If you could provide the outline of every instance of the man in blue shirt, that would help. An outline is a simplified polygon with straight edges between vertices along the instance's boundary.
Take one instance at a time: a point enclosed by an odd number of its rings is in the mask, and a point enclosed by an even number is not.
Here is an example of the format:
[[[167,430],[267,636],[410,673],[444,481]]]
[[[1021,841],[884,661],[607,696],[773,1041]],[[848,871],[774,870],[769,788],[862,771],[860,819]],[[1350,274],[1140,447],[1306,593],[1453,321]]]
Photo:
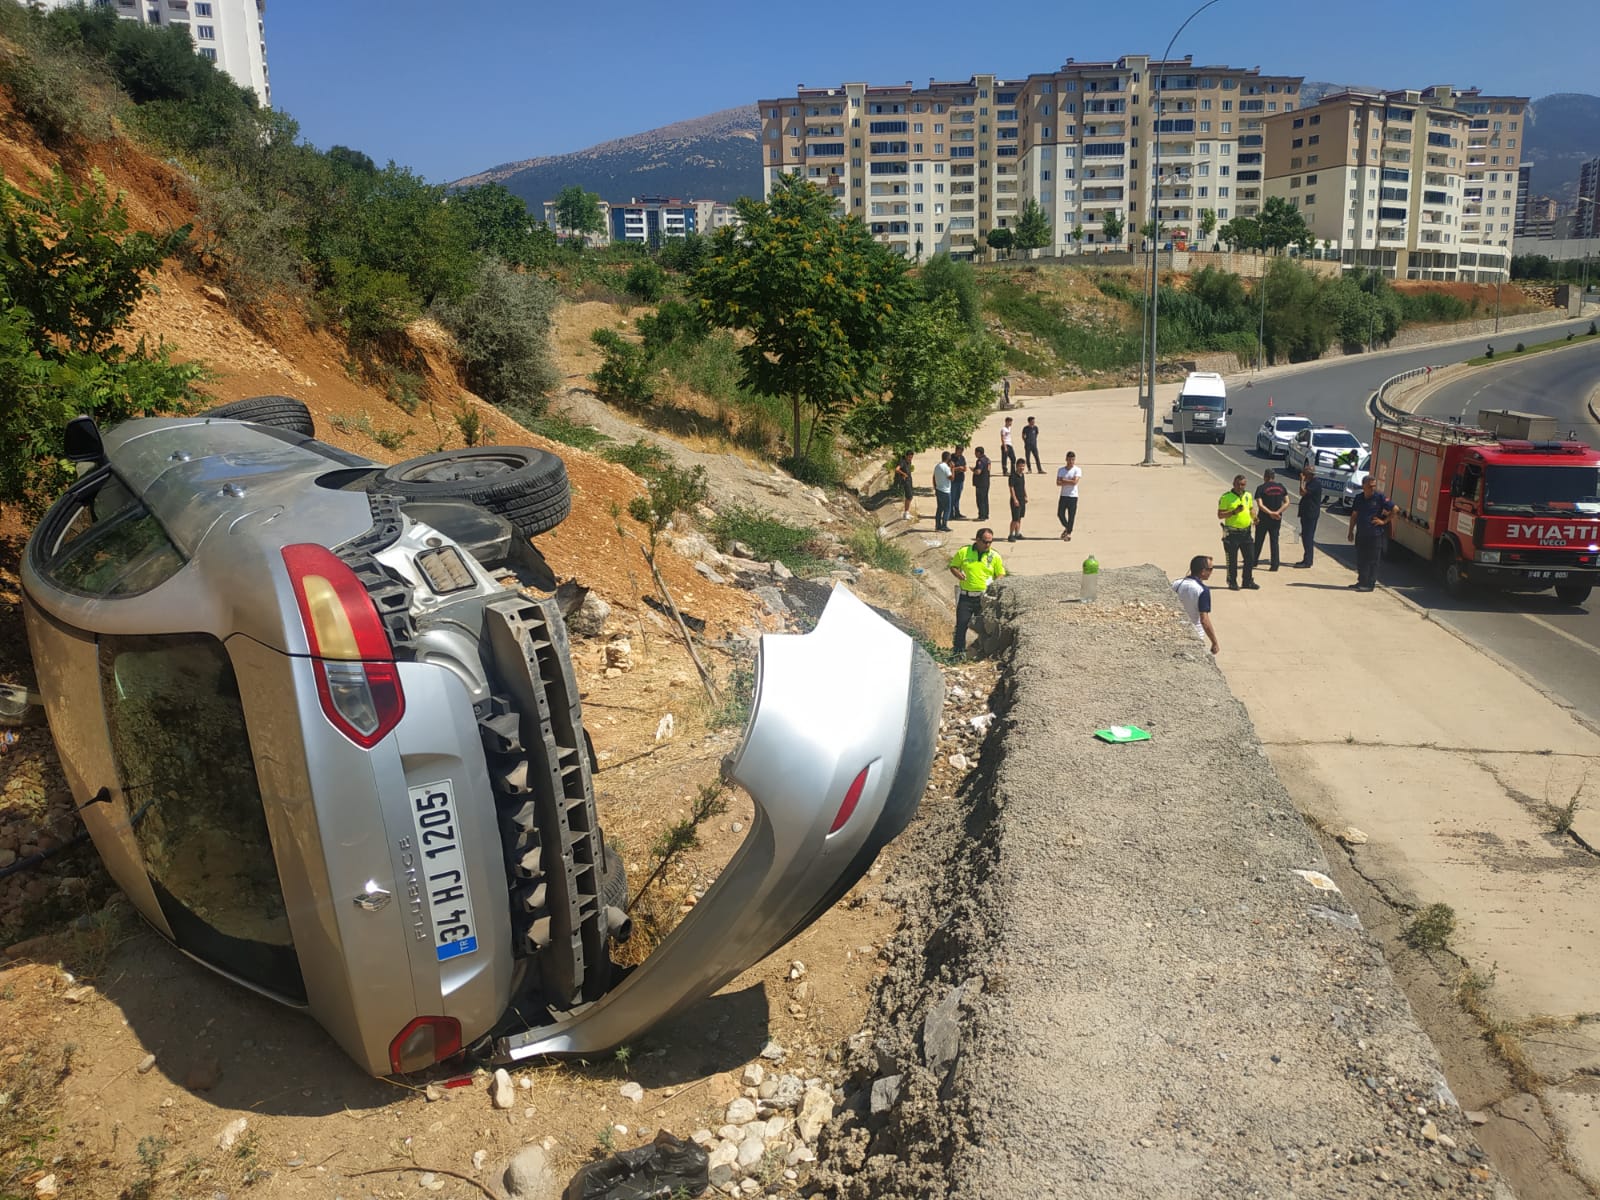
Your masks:
[[[1357,582],[1349,586],[1354,590],[1370,592],[1375,589],[1377,566],[1394,519],[1395,504],[1377,489],[1375,478],[1370,473],[1363,479],[1361,495],[1356,498],[1351,511],[1347,540],[1356,543]]]

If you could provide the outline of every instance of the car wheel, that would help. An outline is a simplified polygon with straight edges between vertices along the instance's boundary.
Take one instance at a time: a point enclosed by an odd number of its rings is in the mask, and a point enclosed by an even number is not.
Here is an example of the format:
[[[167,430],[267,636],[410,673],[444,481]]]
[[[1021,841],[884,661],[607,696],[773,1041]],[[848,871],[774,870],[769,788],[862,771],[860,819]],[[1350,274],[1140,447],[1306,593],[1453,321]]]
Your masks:
[[[1591,589],[1590,585],[1558,585],[1555,589],[1556,596],[1564,603],[1572,605],[1582,604],[1590,595]]]
[[[532,447],[504,446],[482,446],[442,452],[418,457],[384,469],[373,482],[371,490],[415,500],[465,500],[506,518],[523,536],[532,537],[554,528],[569,515],[571,506],[570,488],[563,460],[553,454]]]
[[[199,416],[230,419],[286,429],[307,436],[315,436],[314,422],[305,404],[291,397],[268,395],[243,399],[206,410]]]
[[[1256,450],[1258,454],[1265,455],[1270,455],[1270,447],[1265,443],[1263,439],[1258,436],[1256,443]]]
[[[1454,548],[1447,546],[1441,551],[1439,562],[1442,581],[1448,594],[1454,597],[1461,597],[1468,589],[1468,582],[1461,562]]]
[[[620,857],[607,845],[604,852],[600,891],[602,904],[626,912],[630,899],[625,867]]]

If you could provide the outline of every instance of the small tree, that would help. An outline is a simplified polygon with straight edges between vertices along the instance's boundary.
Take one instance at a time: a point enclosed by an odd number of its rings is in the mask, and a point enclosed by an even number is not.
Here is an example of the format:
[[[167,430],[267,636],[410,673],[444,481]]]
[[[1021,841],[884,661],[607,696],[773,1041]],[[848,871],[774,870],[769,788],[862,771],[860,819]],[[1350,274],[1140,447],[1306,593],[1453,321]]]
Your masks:
[[[1085,232],[1082,222],[1075,224],[1070,232],[1070,237],[1074,244],[1076,250],[1081,253],[1081,247]]]
[[[987,231],[984,235],[984,240],[992,250],[1003,252],[1013,247],[1015,243],[1014,233],[1010,228],[998,227]]]
[[[558,227],[574,234],[585,235],[601,233],[604,229],[604,221],[600,206],[600,197],[596,194],[587,192],[578,185],[571,185],[561,191],[555,200],[554,209]]]
[[[1208,208],[1201,208],[1199,215],[1198,231],[1200,236],[1200,243],[1203,247],[1206,240],[1210,238],[1217,228],[1218,219],[1215,211]]]
[[[938,254],[921,271],[920,282],[924,299],[932,303],[943,296],[950,296],[954,300],[959,318],[966,327],[976,332],[982,329],[979,292],[974,269],[969,263],[956,261],[947,254]]]
[[[805,409],[812,414],[810,435],[835,423],[861,395],[868,393],[889,333],[914,294],[902,260],[874,241],[867,227],[857,218],[837,219],[834,197],[801,176],[786,174],[775,180],[769,200],[740,199],[736,206],[741,223],[718,230],[710,254],[689,285],[709,322],[746,333],[739,350],[743,385],[759,394],[789,399],[792,415],[792,458],[798,463],[810,449],[809,437],[803,441]]]
[[[1108,242],[1114,245],[1121,244],[1125,226],[1124,218],[1118,210],[1113,209],[1104,211],[1102,219],[1102,231]]]
[[[1013,246],[1024,253],[1050,246],[1052,239],[1052,226],[1048,215],[1035,199],[1029,198],[1024,204],[1013,226]]]

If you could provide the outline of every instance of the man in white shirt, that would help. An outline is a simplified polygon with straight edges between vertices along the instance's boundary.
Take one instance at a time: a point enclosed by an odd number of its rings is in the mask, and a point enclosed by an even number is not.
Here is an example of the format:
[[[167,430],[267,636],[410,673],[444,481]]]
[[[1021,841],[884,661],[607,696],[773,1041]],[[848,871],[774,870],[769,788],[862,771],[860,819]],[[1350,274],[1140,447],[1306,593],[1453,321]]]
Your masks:
[[[1172,589],[1178,597],[1197,638],[1209,642],[1211,654],[1216,655],[1220,649],[1211,618],[1212,605],[1211,589],[1205,584],[1213,569],[1211,556],[1199,555],[1192,558],[1188,575],[1172,583]]]
[[[1003,475],[1009,475],[1016,460],[1016,455],[1012,440],[1013,434],[1013,418],[1007,415],[1004,419],[1000,435],[1001,445],[1001,471]]]
[[[952,470],[950,464],[950,451],[943,451],[941,455],[941,461],[933,467],[933,476],[936,505],[936,514],[935,529],[941,531],[949,531]]]
[[[1065,457],[1065,465],[1058,470],[1057,481],[1060,490],[1058,504],[1058,519],[1064,528],[1060,540],[1070,541],[1074,529],[1082,471],[1076,464],[1074,452],[1068,452]]]

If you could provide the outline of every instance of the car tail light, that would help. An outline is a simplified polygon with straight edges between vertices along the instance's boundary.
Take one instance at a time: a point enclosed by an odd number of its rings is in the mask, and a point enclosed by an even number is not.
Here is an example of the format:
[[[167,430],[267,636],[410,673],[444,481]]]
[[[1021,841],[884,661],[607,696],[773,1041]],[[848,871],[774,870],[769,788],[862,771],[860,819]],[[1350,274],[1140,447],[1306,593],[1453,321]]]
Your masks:
[[[830,835],[837,832],[849,821],[858,803],[864,788],[870,768],[870,764],[861,770],[848,789],[829,831]]]
[[[321,706],[331,723],[359,746],[370,748],[387,735],[404,715],[404,699],[389,640],[373,602],[353,571],[324,546],[298,543],[282,550],[312,654]]]
[[[408,1023],[392,1041],[389,1050],[391,1068],[394,1073],[410,1073],[455,1056],[461,1051],[461,1032],[459,1022],[454,1018],[438,1016],[419,1016]]]

